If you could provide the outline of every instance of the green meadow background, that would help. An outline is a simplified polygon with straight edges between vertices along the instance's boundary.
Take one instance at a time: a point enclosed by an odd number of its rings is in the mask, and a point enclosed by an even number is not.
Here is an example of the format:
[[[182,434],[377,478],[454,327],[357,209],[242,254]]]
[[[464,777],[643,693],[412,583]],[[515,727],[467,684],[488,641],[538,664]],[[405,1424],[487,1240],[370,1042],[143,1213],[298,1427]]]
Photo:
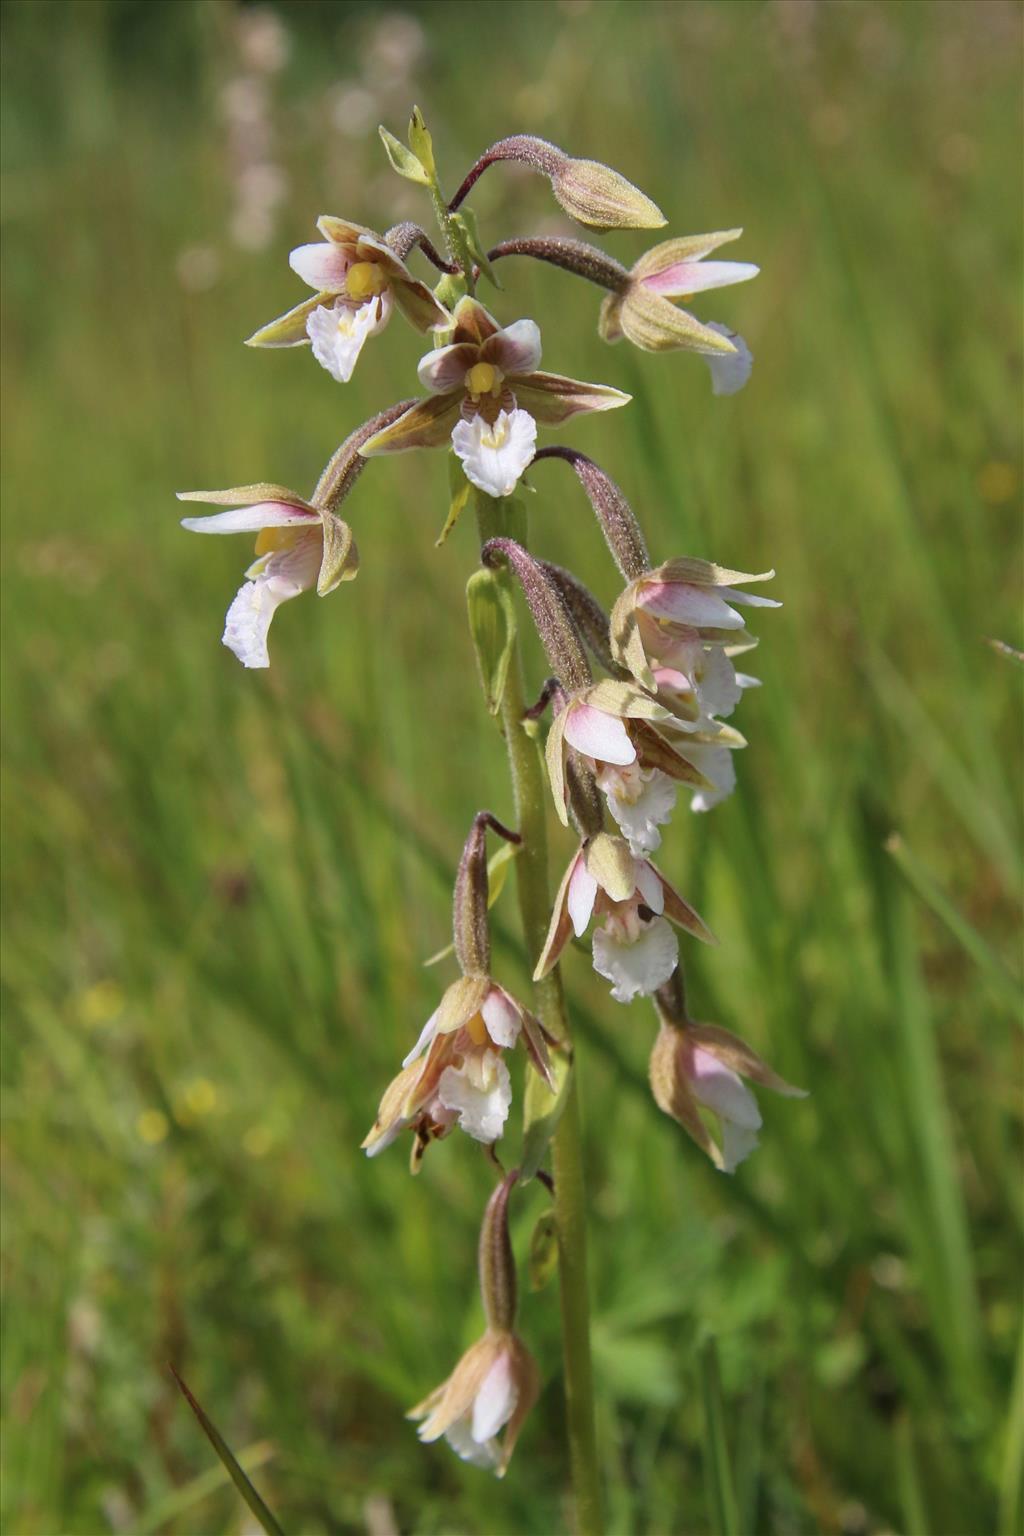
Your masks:
[[[416,1440],[402,1413],[440,1380],[480,1327],[473,1244],[492,1173],[474,1145],[452,1136],[410,1181],[404,1145],[370,1164],[358,1150],[380,1093],[454,970],[422,963],[446,942],[450,878],[473,811],[512,814],[500,739],[479,698],[462,596],[476,556],[469,522],[436,549],[448,502],[443,454],[374,463],[346,506],[364,557],[359,579],[328,600],[289,603],[274,624],[270,673],[246,673],[219,643],[223,612],[250,557],[247,539],[200,541],[179,530],[175,489],[273,479],[307,492],[336,443],[366,416],[412,391],[422,340],[396,320],[340,388],[303,353],[247,353],[241,338],[303,296],[285,258],[327,211],[380,227],[430,208],[388,170],[375,130],[423,106],[449,189],[487,143],[522,130],[616,165],[659,201],[675,234],[745,225],[736,253],[763,274],[696,307],[744,331],[757,360],[745,392],[715,400],[701,360],[600,344],[597,291],[551,269],[504,262],[495,312],[541,322],[547,367],[629,389],[633,404],[561,435],[601,460],[633,501],[658,559],[685,552],[777,575],[782,610],[758,616],[760,690],[743,701],[739,792],[706,818],[677,814],[661,862],[722,940],[684,950],[697,1015],[741,1032],[811,1098],[764,1102],[763,1147],[729,1180],[648,1102],[649,1006],[617,1007],[578,952],[565,965],[580,1040],[600,1434],[612,1533],[687,1536],[722,1530],[709,1486],[700,1349],[716,1336],[739,1535],[1010,1536],[1019,1529],[1024,1427],[1021,1327],[1021,666],[987,640],[1021,646],[1020,8],[1015,4],[788,0],[238,6],[223,0],[8,0],[3,12],[4,634],[4,1530],[22,1536],[253,1531],[167,1371],[177,1365],[290,1533],[544,1535],[568,1529],[556,1287],[523,1294],[521,1329],[542,1366],[543,1391],[503,1484]],[[550,464],[535,474],[531,538],[612,602],[617,578],[574,477]],[[543,180],[495,168],[473,199],[488,241],[530,230],[568,231]],[[525,987],[509,893],[496,906],[498,975]],[[547,1196],[533,1185],[514,1206],[520,1256]],[[622,233],[604,243],[629,263],[651,238]],[[572,845],[551,826],[559,870]]]

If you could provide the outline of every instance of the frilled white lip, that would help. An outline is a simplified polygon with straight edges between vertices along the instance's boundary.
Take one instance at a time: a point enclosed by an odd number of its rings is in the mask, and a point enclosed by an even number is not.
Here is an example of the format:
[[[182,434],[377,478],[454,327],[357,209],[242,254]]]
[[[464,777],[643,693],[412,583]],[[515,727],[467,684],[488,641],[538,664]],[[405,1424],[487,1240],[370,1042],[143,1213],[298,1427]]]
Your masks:
[[[443,1108],[457,1114],[459,1128],[482,1143],[492,1143],[501,1136],[511,1103],[511,1083],[508,1069],[497,1051],[477,1049],[467,1053],[461,1065],[445,1067],[438,1082],[437,1097]]]
[[[606,765],[600,768],[597,777],[598,785],[605,795],[609,810],[629,843],[631,851],[635,856],[653,852],[660,846],[661,836],[657,829],[670,820],[677,799],[677,785],[669,776],[659,770],[640,770],[635,764],[623,769]]]
[[[226,616],[222,642],[246,668],[262,669],[269,667],[268,637],[269,627],[279,605],[315,587],[323,555],[322,532],[318,520],[315,527],[305,532],[291,548],[273,552],[256,563],[230,605]]]
[[[638,996],[650,996],[670,978],[678,962],[678,943],[675,933],[664,918],[657,917],[642,926],[636,939],[628,940],[609,924],[595,931],[592,944],[594,969],[612,983],[611,995],[617,1002],[628,1003]]]
[[[519,409],[509,412],[502,410],[490,425],[481,413],[468,420],[458,420],[452,432],[452,444],[467,477],[473,485],[493,497],[510,496],[522,474],[534,458],[537,432],[536,422],[530,414]]]
[[[333,307],[319,306],[310,313],[306,325],[314,357],[337,382],[349,383],[365,342],[384,328],[390,318],[392,301],[388,292],[357,306],[339,300]]]

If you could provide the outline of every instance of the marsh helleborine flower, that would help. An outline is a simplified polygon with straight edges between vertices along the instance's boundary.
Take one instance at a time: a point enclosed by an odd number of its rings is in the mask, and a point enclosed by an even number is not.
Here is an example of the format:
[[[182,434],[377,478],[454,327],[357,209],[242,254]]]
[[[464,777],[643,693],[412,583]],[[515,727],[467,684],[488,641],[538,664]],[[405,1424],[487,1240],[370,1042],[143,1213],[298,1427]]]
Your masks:
[[[741,388],[751,373],[752,357],[743,339],[719,323],[703,323],[672,301],[687,301],[700,292],[750,280],[760,271],[754,264],[704,259],[714,251],[743,234],[741,229],[665,241],[643,255],[629,272],[628,281],[620,291],[609,293],[602,305],[598,329],[603,339],[612,343],[624,337],[646,352],[685,349],[704,354],[711,368],[714,393],[732,394]]]
[[[540,331],[533,320],[524,319],[502,329],[478,301],[466,295],[455,308],[453,342],[423,357],[418,370],[421,383],[430,391],[430,397],[413,405],[402,417],[362,445],[363,456],[445,445],[450,441],[471,483],[493,497],[508,496],[534,455],[537,423],[556,426],[578,414],[607,410],[626,404],[631,397],[615,389],[538,371],[541,354]]]
[[[316,290],[315,295],[256,332],[246,344],[256,347],[283,347],[311,343],[315,358],[339,382],[349,382],[365,340],[383,330],[396,306],[419,332],[442,329],[452,324],[448,312],[424,283],[418,280],[380,235],[359,225],[331,216],[321,216],[316,223],[325,240],[297,247],[289,256],[290,266],[306,284]]]
[[[596,972],[613,982],[612,997],[624,1003],[639,995],[651,995],[669,979],[678,962],[678,944],[669,922],[712,945],[715,937],[696,913],[649,860],[635,857],[624,840],[601,831],[582,845],[569,864],[556,897],[549,931],[535,971],[535,981],[546,975],[558,961],[572,933],[581,938],[594,915],[605,920],[593,938],[593,961]]]
[[[180,500],[227,506],[234,509],[202,517],[182,519],[182,526],[191,531],[214,534],[257,532],[256,561],[246,570],[246,580],[229,607],[222,641],[247,668],[268,668],[268,630],[278,605],[314,587],[322,597],[358,573],[358,553],[349,527],[331,511],[318,509],[292,491],[278,485],[264,483],[220,491],[179,493]]]
[[[742,1040],[719,1026],[700,1024],[676,1025],[663,1018],[650,1060],[650,1078],[653,1095],[659,1107],[678,1122],[723,1172],[731,1173],[756,1148],[762,1120],[755,1097],[742,1079],[748,1079],[786,1097],[806,1097],[806,1092],[784,1081]],[[717,1120],[720,1144],[711,1135],[700,1114],[702,1108]]]

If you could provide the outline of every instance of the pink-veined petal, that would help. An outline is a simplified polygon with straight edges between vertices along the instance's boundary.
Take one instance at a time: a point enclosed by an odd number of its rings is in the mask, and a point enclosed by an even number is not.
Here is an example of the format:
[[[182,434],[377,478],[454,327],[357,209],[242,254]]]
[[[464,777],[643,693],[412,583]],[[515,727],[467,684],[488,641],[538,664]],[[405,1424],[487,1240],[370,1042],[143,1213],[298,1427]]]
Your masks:
[[[483,344],[480,354],[481,360],[494,364],[507,376],[533,372],[538,368],[541,358],[541,335],[538,325],[531,319],[521,319],[498,332]]]
[[[289,266],[310,287],[323,292],[337,293],[344,290],[347,272],[353,261],[352,253],[345,247],[330,241],[323,241],[303,245],[294,249],[289,256]]]
[[[588,926],[592,916],[598,889],[598,881],[587,869],[584,856],[581,852],[576,858],[569,881],[566,902],[567,910],[576,936],[581,938]]]
[[[465,342],[446,346],[427,353],[418,362],[417,371],[420,382],[431,394],[441,394],[464,389],[465,376],[478,360],[480,350],[472,343]]]
[[[481,1008],[483,1020],[491,1040],[499,1047],[508,1048],[514,1046],[518,1038],[521,1026],[520,1014],[518,1010],[504,989],[496,985],[491,988]]]
[[[282,502],[266,502],[200,517],[181,518],[181,526],[190,531],[213,534],[230,534],[244,532],[256,532],[265,528],[318,523],[320,517],[314,512]]]
[[[709,627],[728,629],[743,627],[743,620],[720,594],[730,589],[711,589],[678,582],[643,581],[636,598],[637,606],[659,617],[696,628]]]
[[[621,720],[584,702],[568,705],[564,730],[565,738],[578,752],[599,761],[623,765],[636,761],[636,750]]]
[[[494,1437],[510,1418],[515,1408],[518,1395],[510,1356],[507,1351],[502,1351],[494,1362],[480,1386],[474,1402],[472,1420],[472,1437],[478,1443],[485,1443]]]
[[[578,414],[590,413],[617,408],[630,402],[631,396],[611,387],[588,383],[545,372],[530,371],[511,380],[518,405],[529,412],[537,421],[549,425],[558,425]]]
[[[704,291],[750,280],[759,274],[759,268],[754,264],[726,261],[689,261],[679,262],[641,279],[646,287],[667,297],[684,297]]]

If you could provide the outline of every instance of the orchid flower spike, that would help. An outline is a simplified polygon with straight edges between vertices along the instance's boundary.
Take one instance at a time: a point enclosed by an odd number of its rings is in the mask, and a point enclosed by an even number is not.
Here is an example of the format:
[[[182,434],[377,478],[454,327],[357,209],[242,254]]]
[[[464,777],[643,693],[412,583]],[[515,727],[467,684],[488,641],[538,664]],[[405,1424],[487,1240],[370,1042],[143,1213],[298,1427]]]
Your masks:
[[[222,641],[247,668],[269,667],[267,640],[271,620],[280,604],[314,587],[322,597],[357,574],[359,558],[350,527],[331,511],[315,507],[294,492],[278,485],[263,483],[221,491],[178,492],[178,499],[225,506],[233,509],[199,518],[182,518],[182,527],[194,532],[218,534],[257,532],[256,561],[245,571],[246,579],[228,609]]]
[[[711,368],[713,389],[716,394],[734,393],[746,383],[752,364],[751,354],[742,338],[718,323],[703,323],[671,301],[687,301],[697,293],[753,279],[760,269],[751,263],[704,260],[714,251],[743,234],[741,228],[709,234],[665,241],[646,253],[632,267],[626,287],[609,293],[603,301],[598,330],[605,341],[614,342],[624,337],[646,352],[685,349],[704,354]]]
[[[257,331],[246,344],[255,347],[284,347],[311,343],[315,359],[339,382],[349,382],[365,341],[385,328],[396,305],[419,332],[446,329],[452,318],[428,287],[416,278],[383,237],[364,227],[332,216],[321,216],[316,224],[325,239],[295,248],[288,257],[292,270],[315,291],[314,296]]]
[[[367,441],[360,451],[366,456],[451,444],[470,482],[493,497],[509,496],[535,453],[537,424],[558,425],[576,415],[624,406],[631,397],[615,389],[538,371],[541,354],[540,332],[534,321],[525,318],[503,329],[476,299],[465,295],[455,308],[453,342],[424,356],[419,365],[419,378],[431,396],[414,404],[402,417]]]
[[[602,831],[582,844],[568,866],[557,895],[547,937],[533,979],[539,980],[554,967],[573,933],[580,939],[594,916],[604,920],[593,939],[593,968],[613,984],[611,994],[618,1002],[628,1002],[638,995],[652,995],[669,980],[678,963],[678,943],[670,922],[706,943],[717,942],[705,923],[648,859],[635,857],[624,840]]]
[[[462,1357],[452,1374],[407,1416],[420,1421],[419,1439],[430,1443],[444,1436],[459,1457],[503,1477],[525,1420],[536,1399],[539,1383],[537,1368],[527,1348],[515,1332],[516,1276],[508,1230],[507,1207],[509,1194],[519,1174],[514,1170],[492,1194],[482,1223],[479,1248],[480,1287],[487,1324],[486,1332]]]
[[[720,1170],[730,1174],[756,1147],[762,1121],[757,1101],[743,1079],[748,1079],[785,1097],[806,1098],[806,1092],[782,1080],[742,1039],[715,1025],[671,1022],[660,1007],[661,1026],[650,1057],[650,1081],[656,1104],[676,1120]],[[718,1139],[711,1135],[701,1110],[717,1123]]]

